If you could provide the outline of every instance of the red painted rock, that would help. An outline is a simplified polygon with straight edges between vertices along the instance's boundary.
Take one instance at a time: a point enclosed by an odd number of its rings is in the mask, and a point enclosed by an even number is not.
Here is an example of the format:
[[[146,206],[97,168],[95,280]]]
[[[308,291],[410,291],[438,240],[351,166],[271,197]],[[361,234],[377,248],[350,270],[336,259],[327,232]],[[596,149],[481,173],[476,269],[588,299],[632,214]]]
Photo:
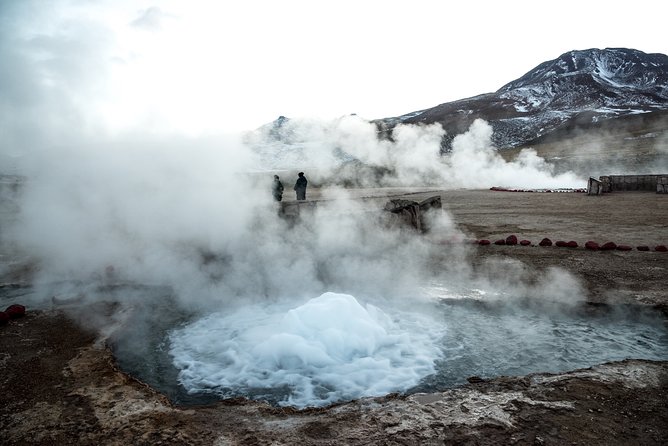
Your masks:
[[[505,241],[506,245],[517,245],[518,241],[517,237],[515,235],[511,235],[507,237]]]
[[[0,312],[0,325],[4,325],[8,323],[10,319],[10,317],[4,312]]]
[[[18,318],[24,316],[25,314],[25,307],[22,305],[17,304],[13,304],[8,307],[5,311],[6,314],[12,319]]]
[[[668,250],[668,248],[664,245],[659,245],[655,247],[655,251],[662,252],[667,252]]]
[[[478,243],[479,245],[486,246],[491,244],[491,241],[486,239],[481,239],[483,240],[479,240]]]
[[[618,247],[617,246],[614,242],[606,242],[606,243],[602,245],[600,249],[603,250],[614,250]]]
[[[523,246],[527,246],[531,245],[531,241],[527,240],[522,240],[518,243]]]
[[[506,243],[505,239],[499,239],[494,242],[495,245],[505,245]]]
[[[560,241],[556,241],[555,244],[558,247],[566,247],[568,242],[559,240]]]
[[[578,243],[575,241],[570,241],[566,243],[566,247],[571,248],[576,248],[578,247]]]
[[[593,251],[599,250],[599,245],[597,242],[591,241],[587,241],[585,244],[585,249],[590,250],[595,250]]]
[[[539,244],[539,246],[552,246],[552,241],[548,238],[543,238]]]
[[[632,249],[632,247],[628,245],[618,245],[616,249],[620,251],[631,251]]]
[[[641,245],[642,246],[637,246],[637,250],[640,251],[650,251],[650,250],[649,246]]]

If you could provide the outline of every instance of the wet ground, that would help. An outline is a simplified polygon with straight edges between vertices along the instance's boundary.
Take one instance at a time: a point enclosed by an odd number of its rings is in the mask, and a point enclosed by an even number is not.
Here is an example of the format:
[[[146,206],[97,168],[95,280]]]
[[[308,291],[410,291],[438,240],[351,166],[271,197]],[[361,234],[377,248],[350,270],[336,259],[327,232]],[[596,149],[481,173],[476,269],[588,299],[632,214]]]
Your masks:
[[[119,371],[104,339],[122,324],[118,305],[112,302],[95,304],[104,328],[91,331],[76,302],[53,302],[52,308],[32,312],[0,328],[0,428],[3,444],[217,444],[297,444],[320,445],[357,444],[583,444],[592,445],[663,444],[668,436],[668,361],[627,360],[559,374],[540,373],[518,377],[503,377],[486,381],[471,377],[465,385],[438,393],[365,399],[331,407],[301,411],[241,400],[185,408],[172,405],[164,396]],[[570,272],[584,284],[589,302],[599,305],[668,308],[668,253],[653,251],[587,251],[582,247],[587,240],[652,247],[668,244],[668,197],[649,193],[619,193],[596,197],[573,193],[513,193],[482,191],[441,192],[444,207],[452,214],[454,223],[471,239],[499,239],[514,234],[535,244],[543,238],[578,241],[580,248],[525,246],[471,246],[470,259],[475,268],[484,269],[490,260],[504,262],[510,270],[538,277],[555,265]],[[0,281],[5,289],[29,282],[31,266],[18,264],[6,269]],[[353,198],[382,202],[401,191],[356,191]],[[323,197],[314,189],[309,196],[312,201]],[[414,198],[433,195],[431,191],[420,191]],[[460,243],[436,238],[433,243]]]

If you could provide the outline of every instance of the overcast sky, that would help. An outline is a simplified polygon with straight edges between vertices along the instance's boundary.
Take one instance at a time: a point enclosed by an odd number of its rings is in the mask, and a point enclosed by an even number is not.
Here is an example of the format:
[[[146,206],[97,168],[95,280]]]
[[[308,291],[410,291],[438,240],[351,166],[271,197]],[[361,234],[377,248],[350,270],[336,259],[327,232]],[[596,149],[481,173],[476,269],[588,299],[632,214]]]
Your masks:
[[[240,1],[110,0],[0,0],[0,111],[6,127],[27,113],[37,124],[75,115],[87,125],[113,132],[142,129],[198,135],[205,133],[226,133],[255,128],[280,116],[330,118],[352,113],[371,119],[398,115],[495,90],[542,63],[573,49],[628,47],[651,53],[668,53],[665,24],[668,8],[663,1],[475,1],[316,0]]]

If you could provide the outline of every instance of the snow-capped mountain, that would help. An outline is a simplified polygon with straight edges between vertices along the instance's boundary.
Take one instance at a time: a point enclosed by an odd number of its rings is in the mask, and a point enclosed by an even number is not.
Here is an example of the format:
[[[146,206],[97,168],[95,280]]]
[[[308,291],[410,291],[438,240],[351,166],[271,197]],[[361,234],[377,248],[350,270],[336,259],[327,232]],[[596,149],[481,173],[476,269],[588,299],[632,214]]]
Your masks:
[[[416,124],[441,123],[448,133],[444,142],[446,150],[453,137],[465,131],[476,118],[482,118],[491,124],[494,130],[493,143],[500,149],[528,145],[574,128],[586,128],[608,120],[642,114],[648,116],[657,112],[664,118],[668,109],[668,56],[661,54],[648,54],[632,49],[615,48],[611,49],[593,49],[568,52],[551,61],[544,62],[523,76],[501,87],[498,91],[439,105],[433,108],[375,121],[381,130],[388,131],[399,123]]]
[[[616,48],[570,51],[553,60],[542,63],[518,79],[503,86],[497,91],[438,105],[432,108],[372,121],[376,130],[370,137],[380,140],[392,139],[392,130],[399,124],[427,124],[440,123],[446,132],[441,141],[441,152],[449,152],[453,138],[468,130],[476,119],[481,118],[493,127],[492,144],[502,152],[509,155],[522,147],[535,147],[540,155],[564,169],[575,169],[584,174],[589,174],[603,164],[602,152],[608,166],[613,164],[622,170],[655,171],[668,163],[668,57],[663,54],[647,54],[637,50]],[[346,134],[349,129],[344,116],[338,122],[326,124],[282,117],[248,133],[245,139],[258,155],[263,169],[290,169],[297,165],[312,167],[340,165],[350,163],[375,164],[349,151],[351,147],[363,148],[367,144]]]

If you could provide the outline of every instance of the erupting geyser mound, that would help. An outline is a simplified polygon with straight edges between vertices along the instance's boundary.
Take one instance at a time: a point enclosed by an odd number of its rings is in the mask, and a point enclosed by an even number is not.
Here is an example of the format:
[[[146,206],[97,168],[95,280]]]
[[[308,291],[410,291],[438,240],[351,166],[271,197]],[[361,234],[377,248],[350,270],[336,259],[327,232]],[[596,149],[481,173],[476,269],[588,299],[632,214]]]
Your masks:
[[[173,357],[175,366],[180,369],[179,382],[190,392],[213,393],[223,397],[244,395],[299,407],[327,405],[337,401],[369,396],[379,396],[408,389],[418,384],[422,378],[435,372],[435,361],[442,355],[438,343],[443,335],[434,323],[423,325],[424,330],[407,329],[419,322],[414,315],[405,315],[395,320],[373,305],[362,306],[353,296],[328,292],[286,312],[283,307],[243,308],[236,312],[215,314],[172,332],[170,353]]]
[[[581,306],[569,301],[561,304],[546,300],[546,296],[520,298],[490,289],[450,289],[438,281],[423,288],[416,288],[408,295],[355,297],[345,294],[327,293],[312,299],[237,300],[222,307],[220,312],[187,321],[174,317],[173,307],[163,289],[145,289],[151,313],[140,312],[114,337],[113,348],[120,368],[162,392],[178,405],[208,404],[221,399],[243,397],[281,406],[320,407],[361,398],[395,393],[436,392],[466,383],[466,377],[477,376],[485,379],[506,375],[518,376],[536,372],[560,372],[628,358],[662,360],[668,358],[668,333],[663,315],[650,309]]]

